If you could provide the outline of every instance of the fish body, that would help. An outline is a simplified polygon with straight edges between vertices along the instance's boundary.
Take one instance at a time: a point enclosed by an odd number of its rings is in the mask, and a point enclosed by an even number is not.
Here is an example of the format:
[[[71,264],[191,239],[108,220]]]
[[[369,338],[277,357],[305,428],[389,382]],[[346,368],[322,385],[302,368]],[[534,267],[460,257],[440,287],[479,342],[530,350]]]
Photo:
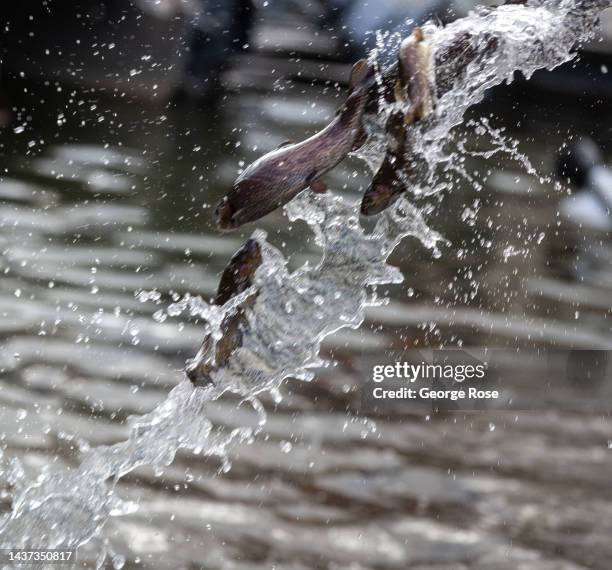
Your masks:
[[[351,78],[351,91],[344,107],[332,123],[321,132],[301,143],[284,146],[266,155],[247,168],[238,178],[233,188],[220,203],[216,211],[217,223],[221,229],[232,229],[261,217],[292,199],[297,194],[309,186],[315,191],[325,191],[320,176],[334,167],[352,150],[359,148],[366,141],[364,131],[360,127],[362,114],[379,113],[381,99],[404,108],[403,121],[394,111],[387,120],[387,153],[363,199],[360,211],[365,215],[377,214],[390,206],[424,171],[423,160],[412,151],[413,144],[406,134],[406,126],[426,119],[433,111],[433,90],[429,80],[429,65],[433,67],[436,97],[440,97],[452,89],[465,74],[471,64],[482,65],[501,48],[498,38],[492,34],[459,34],[455,40],[432,55],[427,40],[420,28],[415,28],[410,36],[401,43],[398,60],[375,74],[366,60],[356,63]],[[503,4],[524,4],[526,0],[506,0]],[[355,74],[355,68],[361,68],[369,72]]]
[[[351,152],[362,145],[367,138],[362,125],[362,116],[370,95],[366,86],[373,72],[366,60],[362,60],[353,66],[350,91],[346,101],[334,119],[326,128],[304,141],[296,144],[286,144],[262,157],[245,169],[235,182],[233,188],[223,199],[216,209],[217,225],[224,230],[230,230],[260,218],[288,202],[307,187],[319,192],[326,190],[319,178],[333,168]]]
[[[223,230],[231,230],[258,219],[288,202],[309,186],[315,192],[326,191],[320,177],[333,168],[351,152],[364,144],[367,137],[362,125],[364,112],[377,112],[379,84],[370,63],[362,59],[352,68],[348,98],[332,122],[323,130],[302,142],[294,144],[286,144],[260,158],[245,169],[236,180],[231,190],[216,207],[216,219],[218,227]],[[417,28],[402,42],[397,63],[386,68],[382,74],[383,97],[389,102],[398,103],[407,110],[399,116],[394,111],[387,122],[387,155],[363,199],[361,210],[364,215],[377,214],[393,203],[406,188],[406,174],[410,172],[410,155],[406,138],[406,126],[426,117],[432,112],[433,107],[428,78],[429,50],[421,29]]]
[[[417,27],[410,36],[401,42],[399,53],[399,77],[397,83],[399,90],[398,99],[403,97],[403,101],[410,104],[404,118],[407,125],[419,120],[425,119],[433,110],[433,104],[429,86],[428,72],[429,68],[430,50],[421,28]]]
[[[406,127],[429,116],[433,110],[433,103],[429,83],[428,72],[430,53],[422,31],[418,26],[410,36],[401,42],[392,93],[393,102],[399,103],[401,108],[392,112],[388,118],[385,126],[387,146],[386,153],[382,163],[365,193],[361,205],[361,213],[365,215],[375,215],[389,207],[405,192],[419,170],[415,153],[411,151],[410,135]],[[387,75],[388,80],[393,76]]]
[[[214,301],[214,305],[222,305],[235,296],[247,290],[253,283],[253,279],[256,271],[262,262],[261,248],[256,239],[250,238],[243,245],[232,257],[226,266],[222,274]]]
[[[195,386],[205,386],[212,383],[211,372],[215,369],[226,365],[231,355],[242,343],[242,329],[245,323],[245,308],[255,301],[255,294],[246,301],[245,306],[227,314],[221,324],[221,336],[215,344],[212,334],[206,336],[195,358],[190,361],[185,369],[188,377]],[[222,305],[251,287],[256,271],[263,261],[260,244],[254,239],[249,239],[234,255],[224,269],[214,301],[214,305]]]

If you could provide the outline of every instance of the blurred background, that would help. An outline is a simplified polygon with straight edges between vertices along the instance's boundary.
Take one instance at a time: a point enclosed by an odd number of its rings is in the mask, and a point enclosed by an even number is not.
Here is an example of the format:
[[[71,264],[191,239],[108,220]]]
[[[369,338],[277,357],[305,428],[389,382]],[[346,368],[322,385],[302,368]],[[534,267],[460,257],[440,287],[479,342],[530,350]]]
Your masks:
[[[611,559],[612,387],[608,381],[552,386],[541,412],[437,413],[416,409],[376,417],[376,431],[366,429],[357,390],[383,351],[444,346],[479,346],[605,350],[612,348],[612,178],[610,174],[612,118],[612,14],[603,14],[603,35],[570,64],[494,89],[467,119],[465,130],[473,152],[466,166],[480,184],[456,180],[451,192],[418,201],[429,213],[429,224],[450,241],[437,260],[414,239],[404,242],[390,260],[408,276],[404,284],[389,290],[391,305],[371,310],[365,327],[326,338],[324,356],[332,362],[311,384],[287,380],[281,401],[264,401],[271,414],[263,436],[231,452],[232,470],[222,475],[217,461],[181,455],[163,474],[141,469],[120,482],[119,495],[140,505],[137,511],[108,525],[116,567],[247,570],[512,569],[609,569]],[[407,20],[448,22],[467,13],[473,2],[436,0],[360,2],[356,0],[115,0],[93,1],[23,0],[0,7],[0,419],[2,447],[1,507],[8,512],[14,491],[45,467],[66,469],[78,461],[79,445],[112,443],[126,438],[126,417],[152,409],[180,379],[185,360],[194,355],[202,340],[203,324],[185,317],[157,322],[152,315],[179,294],[212,296],[225,263],[255,227],[223,236],[214,229],[211,211],[244,165],[288,139],[300,140],[326,125],[344,98],[350,64],[375,45],[374,29],[409,32]],[[303,227],[289,228],[281,211],[258,221],[273,242],[286,248],[295,267],[317,256]],[[356,202],[369,184],[366,165],[352,158],[326,176],[331,190]],[[482,117],[516,141],[539,174],[530,174],[509,154],[486,155],[491,146],[472,126]],[[211,418],[230,428],[249,422],[248,413],[228,398],[211,407]],[[509,365],[529,381],[541,378],[541,372],[519,358]],[[159,291],[158,300],[141,302],[136,293]],[[90,565],[96,553],[83,549],[83,562]]]

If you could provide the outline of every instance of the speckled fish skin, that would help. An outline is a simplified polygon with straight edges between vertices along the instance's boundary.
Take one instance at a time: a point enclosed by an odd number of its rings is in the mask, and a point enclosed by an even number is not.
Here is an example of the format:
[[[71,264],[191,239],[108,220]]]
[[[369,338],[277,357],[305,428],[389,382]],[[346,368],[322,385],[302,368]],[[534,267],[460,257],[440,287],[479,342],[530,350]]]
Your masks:
[[[387,151],[383,160],[370,185],[363,196],[360,209],[362,214],[368,216],[377,215],[392,205],[406,190],[405,179],[412,175],[412,163],[408,158],[408,142],[406,136],[403,110],[389,116],[387,127]]]
[[[206,336],[197,355],[186,367],[186,374],[194,385],[202,387],[213,383],[210,374],[214,369],[225,365],[233,352],[242,344],[242,334],[241,330],[245,317],[244,309],[240,308],[226,316],[221,323],[222,336],[214,346],[214,358],[212,358],[213,340],[210,335]],[[214,301],[215,305],[223,305],[238,294],[242,293],[251,287],[256,271],[263,261],[260,244],[254,239],[249,239],[233,256],[224,269]],[[246,301],[245,306],[254,301],[255,294]]]
[[[260,218],[288,202],[299,193],[314,183],[324,174],[333,168],[351,152],[363,144],[366,138],[362,125],[362,116],[370,94],[367,88],[368,79],[372,72],[366,62],[361,61],[353,69],[353,74],[358,65],[367,66],[362,79],[354,85],[346,101],[336,117],[326,128],[303,142],[286,145],[263,156],[248,167],[237,179],[231,191],[223,199],[216,209],[217,226],[223,230],[231,230]]]

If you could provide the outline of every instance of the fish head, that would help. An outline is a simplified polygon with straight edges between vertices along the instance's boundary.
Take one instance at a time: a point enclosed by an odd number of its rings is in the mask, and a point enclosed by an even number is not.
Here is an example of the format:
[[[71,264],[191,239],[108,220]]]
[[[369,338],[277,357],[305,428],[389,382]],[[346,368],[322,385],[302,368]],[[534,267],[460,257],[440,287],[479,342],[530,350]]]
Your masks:
[[[221,230],[230,231],[264,216],[285,203],[305,186],[300,187],[299,180],[295,179],[292,166],[285,158],[290,158],[290,154],[283,148],[272,152],[258,160],[247,168],[235,181],[232,188],[218,205],[215,212],[217,225]]]
[[[218,205],[215,212],[217,226],[222,230],[228,231],[233,230],[244,224],[262,217],[259,213],[261,206],[259,202],[270,190],[270,185],[262,182],[256,177],[244,177],[240,176],[235,182],[232,188],[221,201]]]

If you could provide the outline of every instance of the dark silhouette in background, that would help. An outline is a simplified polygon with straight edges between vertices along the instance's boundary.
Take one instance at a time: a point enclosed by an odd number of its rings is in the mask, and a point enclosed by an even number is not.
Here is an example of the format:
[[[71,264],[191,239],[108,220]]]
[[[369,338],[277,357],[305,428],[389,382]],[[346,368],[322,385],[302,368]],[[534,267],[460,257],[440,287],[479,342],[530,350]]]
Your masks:
[[[249,38],[253,23],[255,9],[251,0],[199,0],[199,11],[192,20],[192,30],[189,44],[188,61],[181,85],[174,94],[173,101],[179,103],[191,97],[203,103],[213,102],[220,89],[220,78],[223,71],[227,68],[229,59],[233,55],[249,48]]]
[[[207,104],[213,102],[220,91],[222,73],[230,67],[232,57],[250,48],[252,31],[257,20],[270,27],[282,21],[285,26],[294,19],[298,26],[309,25],[330,35],[336,42],[334,57],[346,61],[357,60],[375,46],[375,29],[392,30],[407,35],[415,23],[419,23],[448,6],[448,0],[362,2],[355,0],[307,3],[287,0],[273,0],[256,6],[253,0],[199,0],[189,3],[172,0],[76,0],[68,4],[51,0],[26,0],[19,3],[6,3],[0,10],[5,27],[0,51],[4,84],[24,80],[42,83],[55,81],[80,88],[95,88],[111,93],[180,104],[192,100]],[[275,56],[288,55],[281,50]]]
[[[431,18],[452,19],[455,3],[448,0],[379,0],[373,3],[354,0],[192,0],[75,0],[69,3],[52,0],[24,0],[20,2],[5,2],[0,9],[3,40],[0,45],[0,127],[11,119],[9,100],[17,102],[31,95],[22,86],[27,82],[55,88],[60,86],[95,91],[99,94],[174,104],[177,108],[194,102],[207,110],[222,91],[222,76],[232,65],[233,57],[256,46],[254,50],[286,62],[295,53],[290,41],[278,48],[273,40],[264,46],[253,41],[254,31],[269,41],[275,27],[281,27],[286,36],[294,29],[303,35],[305,27],[328,38],[332,47],[325,53],[308,52],[307,57],[355,62],[376,45],[376,30],[396,32],[406,38],[413,26]],[[607,40],[581,55],[581,61],[562,66],[553,72],[536,73],[529,87],[566,95],[611,96],[612,82],[607,71],[612,44]],[[467,0],[464,10],[472,4]]]

